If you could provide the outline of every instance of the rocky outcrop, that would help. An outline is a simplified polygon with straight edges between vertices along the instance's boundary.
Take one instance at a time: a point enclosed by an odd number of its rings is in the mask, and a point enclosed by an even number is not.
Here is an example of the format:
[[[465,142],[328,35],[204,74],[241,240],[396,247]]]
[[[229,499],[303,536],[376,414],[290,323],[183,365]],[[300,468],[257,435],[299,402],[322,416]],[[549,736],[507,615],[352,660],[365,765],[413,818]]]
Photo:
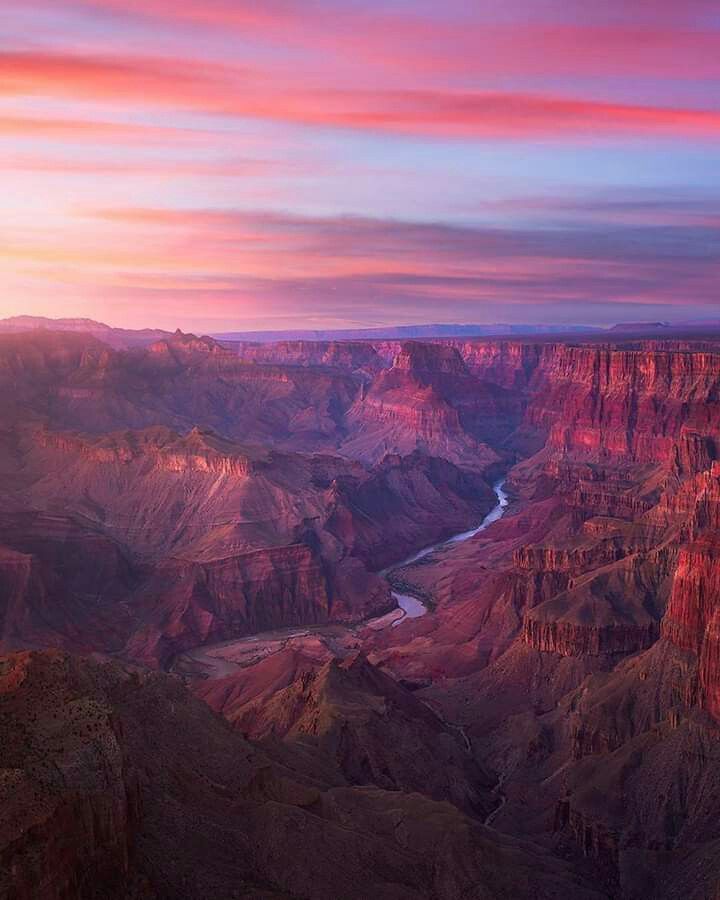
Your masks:
[[[122,645],[128,624],[128,610],[122,602],[139,583],[139,574],[119,545],[108,537],[83,527],[67,517],[56,515],[14,515],[6,512],[0,519],[0,647],[5,650],[33,646],[59,646],[83,652],[119,650]]]
[[[541,343],[513,341],[456,341],[447,342],[456,348],[462,357],[468,369],[481,380],[508,389],[526,392],[545,354]]]
[[[398,371],[405,371],[413,374],[421,381],[431,381],[443,376],[450,376],[461,379],[467,377],[468,370],[459,352],[452,346],[441,344],[434,344],[415,342],[409,342],[402,345],[399,351],[394,357],[392,368]]]
[[[21,655],[0,659],[0,698],[4,767],[0,788],[4,809],[0,829],[0,886],[5,896],[20,898],[33,896],[58,898],[92,896],[92,892],[104,884],[108,896],[120,897],[122,885],[129,881],[129,861],[132,838],[131,825],[137,799],[137,784],[133,776],[124,781],[124,753],[112,726],[112,711],[101,698],[69,692],[66,680],[67,659],[56,653],[39,656]]]
[[[194,334],[184,333],[178,328],[173,335],[165,337],[149,346],[146,353],[152,358],[166,358],[180,364],[185,360],[191,360],[199,354],[210,354],[218,356],[231,356],[230,352],[214,339],[207,336],[198,337]]]
[[[639,625],[622,623],[603,625],[587,625],[571,622],[561,622],[543,621],[528,615],[523,622],[522,639],[527,645],[543,652],[555,653],[562,656],[595,656],[633,653],[646,648],[654,643],[658,635],[658,627],[654,624]]]
[[[671,595],[662,624],[663,635],[680,648],[700,652],[709,623],[716,609],[720,607],[720,541],[709,537],[697,541],[680,549],[675,570]]]
[[[247,741],[189,693],[178,679],[51,653],[17,655],[0,659],[0,733],[4,766],[0,786],[0,892],[13,900],[93,900],[98,897],[114,900],[200,900],[212,896],[343,898],[359,900],[372,896],[418,900],[432,896],[445,900],[474,893],[546,900],[565,892],[587,900],[598,896],[568,866],[541,851],[497,838],[447,803],[438,803],[419,795],[350,785],[300,752],[261,750]]]
[[[389,790],[418,791],[439,800],[448,800],[471,814],[484,818],[494,806],[490,793],[494,781],[474,761],[458,731],[442,722],[432,710],[394,680],[370,664],[362,654],[355,653],[343,659],[333,659],[315,668],[307,667],[288,685],[269,696],[265,693],[243,703],[235,699],[233,684],[255,676],[244,671],[216,682],[205,681],[195,691],[251,739],[280,738],[290,745],[310,746],[317,755],[324,755],[351,784],[373,784]]]
[[[651,509],[652,505],[649,501],[634,495],[630,492],[617,491],[601,487],[581,486],[571,493],[566,501],[582,511],[591,511],[594,516],[601,516],[624,519],[632,521],[640,517]]]
[[[582,543],[575,541],[569,545],[526,545],[513,551],[513,564],[520,571],[567,573],[569,575],[578,575],[594,568],[598,568],[623,558],[628,552],[628,534],[615,531],[608,539],[603,539],[605,534],[587,530],[586,533],[594,538],[601,538]]]
[[[526,613],[522,630],[522,641],[537,650],[570,656],[627,654],[650,647],[658,637],[660,613],[659,589],[664,577],[665,557],[637,554],[595,570],[574,581],[569,588]]]
[[[708,535],[680,549],[670,599],[662,624],[662,634],[679,648],[693,652],[699,661],[699,701],[716,719],[720,720],[720,657],[718,640],[720,620],[720,542],[715,535]]]
[[[243,361],[260,365],[298,366],[305,367],[322,367],[360,373],[366,377],[371,377],[387,366],[387,362],[379,352],[374,343],[367,341],[326,341],[296,340],[267,343],[240,342],[228,344]]]
[[[196,427],[184,438],[167,428],[157,427],[140,432],[128,431],[106,437],[93,439],[74,434],[50,431],[46,429],[39,430],[33,438],[34,443],[41,448],[61,451],[75,458],[82,457],[90,463],[105,464],[127,464],[141,458],[147,460],[155,469],[178,473],[195,472],[246,477],[255,471],[254,461],[268,460],[268,455],[256,449],[254,453],[243,453],[241,448],[229,441],[224,440],[211,430]]]
[[[131,601],[141,621],[129,640],[124,653],[151,666],[168,666],[176,654],[200,645],[291,625],[312,624],[355,617],[392,606],[382,583],[368,584],[368,578],[360,566],[358,589],[365,586],[367,594],[358,591],[337,598],[337,610],[331,599],[334,586],[340,583],[340,572],[331,577],[325,572],[321,561],[307,545],[298,544],[285,547],[269,548],[206,563],[170,559],[159,566]]]
[[[669,659],[662,660],[663,646],[640,655],[619,672],[605,677],[605,684],[590,683],[584,687],[581,704],[585,728],[581,752],[567,769],[566,794],[560,801],[555,825],[569,833],[582,851],[596,860],[619,896],[636,898],[641,896],[680,897],[682,892],[672,882],[689,854],[703,847],[698,856],[714,861],[708,866],[696,861],[694,879],[685,889],[695,898],[710,896],[720,874],[712,848],[718,838],[717,822],[712,813],[710,797],[718,788],[717,765],[718,735],[696,718],[688,717],[679,704],[683,678],[679,671],[684,661],[669,648]],[[603,731],[610,741],[605,747]]]
[[[720,607],[716,607],[709,619],[705,629],[700,657],[699,681],[701,692],[701,701],[710,714],[720,723]]]
[[[683,434],[685,447],[680,456],[680,464],[687,465],[698,459],[703,463],[713,451],[712,435],[717,432],[720,414],[713,400],[720,386],[720,353],[617,349],[610,347],[557,346],[544,348],[543,359],[536,372],[526,416],[528,423],[549,430],[548,447],[559,452],[598,459],[615,457],[644,462],[664,462],[674,457],[676,444]]]
[[[675,528],[682,539],[691,541],[707,532],[715,532],[720,530],[720,464],[714,461],[708,469],[702,471],[671,486],[662,494],[657,504],[645,519],[657,526],[668,528]]]
[[[689,430],[683,426],[674,448],[674,456],[672,461],[674,473],[680,478],[691,476],[711,469],[720,456],[720,451],[715,434],[702,434]]]
[[[500,388],[493,389],[470,373],[457,350],[452,346],[407,342],[396,355],[391,367],[381,372],[360,395],[347,414],[346,421],[350,433],[342,448],[344,454],[373,463],[389,452],[406,454],[419,447],[432,456],[443,457],[467,469],[483,472],[499,460],[488,444],[498,444],[513,428],[519,415],[519,402]]]
[[[395,357],[391,368],[380,373],[349,412],[349,425],[366,431],[369,425],[387,426],[390,431],[397,429],[394,446],[389,443],[389,432],[379,453],[405,451],[409,447],[399,447],[399,441],[419,441],[428,446],[447,442],[449,438],[460,437],[462,432],[459,415],[454,406],[444,397],[439,385],[444,376],[464,378],[468,374],[459,355],[455,350],[427,345],[407,343]]]

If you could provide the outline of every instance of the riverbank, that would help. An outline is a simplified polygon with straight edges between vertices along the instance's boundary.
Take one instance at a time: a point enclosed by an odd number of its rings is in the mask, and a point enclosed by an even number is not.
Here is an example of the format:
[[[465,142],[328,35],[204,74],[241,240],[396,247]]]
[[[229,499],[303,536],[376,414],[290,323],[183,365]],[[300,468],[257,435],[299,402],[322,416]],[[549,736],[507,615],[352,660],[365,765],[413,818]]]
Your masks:
[[[343,654],[359,649],[361,645],[360,633],[367,628],[377,631],[396,627],[407,619],[414,619],[426,615],[430,609],[428,598],[420,596],[403,582],[403,589],[391,592],[398,606],[385,615],[364,621],[352,626],[330,623],[305,627],[290,627],[197,647],[178,656],[171,670],[188,678],[224,677],[258,662],[283,650],[302,647],[304,652],[321,657]],[[502,517],[509,501],[504,489],[505,480],[501,479],[492,486],[498,502],[485,516],[478,526],[426,547],[378,574],[386,577],[455,544],[470,539],[487,528]]]
[[[498,502],[486,515],[477,527],[457,534],[443,541],[435,543],[417,552],[402,562],[384,570],[380,574],[387,577],[400,570],[416,563],[428,557],[434,553],[471,538],[485,530],[491,525],[502,517],[509,503],[509,498],[504,490],[505,478],[502,478],[492,486]],[[407,618],[418,618],[426,614],[429,610],[428,599],[413,591],[411,586],[403,584],[403,591],[392,591],[392,595],[395,599],[399,608],[405,613],[391,623],[391,627],[397,627]]]

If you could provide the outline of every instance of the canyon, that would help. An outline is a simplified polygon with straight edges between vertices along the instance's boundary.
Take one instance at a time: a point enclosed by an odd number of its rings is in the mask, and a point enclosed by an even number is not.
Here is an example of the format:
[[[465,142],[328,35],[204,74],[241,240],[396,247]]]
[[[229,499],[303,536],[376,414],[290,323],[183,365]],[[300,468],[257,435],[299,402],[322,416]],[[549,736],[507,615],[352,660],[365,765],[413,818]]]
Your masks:
[[[104,338],[102,329],[79,322],[72,328],[0,332],[0,739],[1,745],[0,896],[11,898],[177,897],[338,898],[582,898],[711,900],[720,894],[720,345],[711,335],[623,334],[495,338],[233,341],[176,332]]]

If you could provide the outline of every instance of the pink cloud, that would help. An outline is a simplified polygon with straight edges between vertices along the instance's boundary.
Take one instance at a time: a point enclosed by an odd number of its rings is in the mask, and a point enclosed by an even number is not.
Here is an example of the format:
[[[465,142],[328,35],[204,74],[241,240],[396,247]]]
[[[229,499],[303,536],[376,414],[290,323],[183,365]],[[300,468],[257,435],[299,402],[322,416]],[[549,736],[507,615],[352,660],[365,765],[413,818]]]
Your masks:
[[[215,178],[249,178],[303,172],[303,167],[271,160],[255,159],[219,159],[207,161],[197,160],[184,161],[159,159],[155,160],[93,160],[71,159],[50,155],[14,154],[0,158],[0,171],[32,172],[65,175],[97,175],[110,174],[118,176],[143,176]]]
[[[251,3],[240,0],[186,0],[182,4],[163,0],[86,0],[83,7],[143,19],[151,18],[167,26],[200,25],[222,32],[233,32],[270,45],[325,52],[333,58],[379,65],[395,72],[408,71],[415,78],[424,73],[463,73],[478,76],[513,75],[649,75],[675,78],[713,77],[720,74],[720,32],[703,26],[703,17],[717,11],[711,0],[695,0],[689,3],[656,2],[603,3],[609,24],[589,9],[584,20],[576,15],[575,21],[529,21],[521,6],[516,21],[506,24],[483,20],[481,5],[471,17],[465,4],[454,17],[451,3],[445,16],[426,16],[407,10],[400,13],[388,9],[301,2],[273,2]],[[692,66],[675,65],[679,60],[692,60]]]
[[[77,219],[72,235],[33,231],[5,243],[0,254],[24,278],[34,278],[36,296],[52,292],[52,285],[74,286],[82,302],[94,304],[95,315],[133,325],[148,324],[148,310],[153,309],[153,323],[169,326],[174,322],[215,322],[284,320],[361,318],[365,321],[416,321],[433,317],[440,303],[448,315],[468,319],[493,306],[525,316],[534,308],[536,315],[575,312],[580,301],[585,315],[602,319],[630,306],[674,310],[690,307],[711,309],[716,302],[719,265],[717,258],[718,226],[663,225],[659,239],[657,227],[600,223],[580,229],[458,227],[440,224],[351,217],[315,217],[259,212],[137,208],[90,211]]]
[[[554,95],[427,90],[383,90],[321,89],[303,85],[301,74],[284,80],[276,69],[272,79],[263,70],[140,57],[106,58],[62,54],[10,53],[0,56],[0,77],[4,94],[35,94],[63,98],[117,101],[318,126],[424,136],[456,138],[513,139],[663,135],[668,136],[716,137],[720,131],[720,112],[709,109],[692,109],[606,102]]]

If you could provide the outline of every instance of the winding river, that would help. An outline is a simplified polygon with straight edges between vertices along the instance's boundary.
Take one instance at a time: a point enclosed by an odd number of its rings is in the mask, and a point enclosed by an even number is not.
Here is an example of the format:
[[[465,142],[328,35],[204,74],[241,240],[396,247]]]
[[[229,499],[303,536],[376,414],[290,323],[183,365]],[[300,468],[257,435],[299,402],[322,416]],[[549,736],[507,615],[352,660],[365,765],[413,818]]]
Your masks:
[[[421,550],[399,563],[385,569],[380,574],[384,576],[414,563],[428,556],[436,551],[467,540],[486,529],[502,517],[509,502],[508,497],[504,490],[505,480],[504,477],[492,486],[497,499],[496,504],[477,527],[457,534],[443,541],[431,545]],[[392,594],[404,615],[393,622],[391,627],[395,627],[407,618],[417,618],[423,615],[428,611],[426,606],[418,597],[393,591]]]
[[[396,626],[404,620],[417,618],[427,613],[428,609],[421,599],[412,595],[393,591],[392,595],[397,603],[397,609],[378,618],[367,620],[354,626],[328,624],[303,627],[289,627],[220,642],[216,644],[202,645],[179,655],[172,666],[173,671],[198,676],[223,677],[278,651],[297,639],[314,636],[323,641],[330,650],[337,655],[342,655],[346,650],[344,642],[356,645],[359,630],[367,626],[379,629]],[[477,527],[457,534],[443,541],[431,545],[380,572],[383,576],[423,559],[436,551],[466,540],[486,529],[494,522],[501,518],[508,504],[508,498],[503,489],[505,482],[503,478],[492,486],[498,502]]]

